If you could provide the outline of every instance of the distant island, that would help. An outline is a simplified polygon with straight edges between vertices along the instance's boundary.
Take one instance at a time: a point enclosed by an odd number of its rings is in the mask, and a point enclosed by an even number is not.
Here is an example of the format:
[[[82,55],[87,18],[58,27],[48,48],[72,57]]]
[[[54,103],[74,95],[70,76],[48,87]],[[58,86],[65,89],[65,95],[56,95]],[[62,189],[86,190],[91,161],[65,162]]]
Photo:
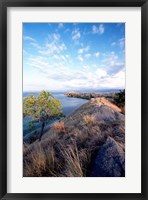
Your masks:
[[[91,98],[104,97],[109,98],[113,98],[114,97],[116,93],[105,93],[101,94],[97,93],[85,93],[72,91],[70,92],[68,92],[64,94],[68,97],[72,97],[86,99],[90,100]]]

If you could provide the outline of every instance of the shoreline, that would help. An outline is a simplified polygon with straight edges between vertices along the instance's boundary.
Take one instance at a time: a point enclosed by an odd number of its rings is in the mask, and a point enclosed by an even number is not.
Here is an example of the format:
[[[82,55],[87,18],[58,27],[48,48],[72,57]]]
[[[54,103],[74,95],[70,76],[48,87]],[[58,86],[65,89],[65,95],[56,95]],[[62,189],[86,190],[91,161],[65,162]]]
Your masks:
[[[63,94],[68,97],[78,98],[90,100],[92,98],[104,97],[108,99],[109,98],[114,98],[114,97],[116,93],[117,92],[112,93],[114,92],[110,93],[84,93],[72,91],[73,92],[68,92]]]
[[[41,130],[41,126],[39,127],[37,127],[32,130],[24,135],[23,136],[23,142],[26,143],[31,143],[39,138],[39,137]],[[63,116],[59,118],[55,118],[48,121],[44,129],[43,135],[44,134],[48,131],[49,131],[52,126],[56,123],[59,122],[65,118],[65,116]]]

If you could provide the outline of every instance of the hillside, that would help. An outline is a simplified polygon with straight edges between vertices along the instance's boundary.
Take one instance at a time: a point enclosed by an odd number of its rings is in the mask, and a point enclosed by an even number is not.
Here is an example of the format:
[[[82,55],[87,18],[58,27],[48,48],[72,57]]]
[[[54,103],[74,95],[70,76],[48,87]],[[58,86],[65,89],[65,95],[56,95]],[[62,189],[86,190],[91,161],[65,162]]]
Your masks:
[[[40,142],[36,140],[33,144],[24,144],[24,176],[38,176],[71,177],[93,177],[102,176],[106,177],[125,176],[125,152],[125,115],[121,113],[121,109],[114,104],[110,102],[104,97],[100,98],[92,98],[89,102],[83,105],[73,113],[59,122],[54,124],[46,134],[45,134]]]

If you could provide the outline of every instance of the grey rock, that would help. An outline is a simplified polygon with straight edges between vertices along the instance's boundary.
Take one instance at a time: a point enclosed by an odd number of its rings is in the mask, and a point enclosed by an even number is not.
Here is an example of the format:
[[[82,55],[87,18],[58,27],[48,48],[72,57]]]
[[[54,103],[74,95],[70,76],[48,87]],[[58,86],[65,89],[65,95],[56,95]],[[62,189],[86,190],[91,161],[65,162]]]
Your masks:
[[[108,122],[119,121],[123,121],[125,120],[125,116],[122,114],[113,110],[113,109],[108,106],[104,105],[100,105],[102,106],[99,106],[95,108],[95,112],[94,115],[96,115],[96,119],[100,122],[104,122],[104,123]]]
[[[123,150],[118,144],[115,140],[110,137],[108,137],[105,143],[105,144],[102,145],[99,150],[93,165],[92,176],[95,177],[124,177],[125,175],[125,154]]]

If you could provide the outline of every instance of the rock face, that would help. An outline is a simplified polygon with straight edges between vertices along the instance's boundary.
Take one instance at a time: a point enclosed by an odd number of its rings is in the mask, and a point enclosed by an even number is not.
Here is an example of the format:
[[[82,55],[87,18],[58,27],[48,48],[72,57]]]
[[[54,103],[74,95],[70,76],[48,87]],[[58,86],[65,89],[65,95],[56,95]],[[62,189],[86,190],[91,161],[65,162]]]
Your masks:
[[[110,137],[108,137],[104,145],[101,146],[99,150],[93,165],[92,176],[95,177],[124,177],[125,175],[125,154],[123,150],[118,144],[115,140]]]

